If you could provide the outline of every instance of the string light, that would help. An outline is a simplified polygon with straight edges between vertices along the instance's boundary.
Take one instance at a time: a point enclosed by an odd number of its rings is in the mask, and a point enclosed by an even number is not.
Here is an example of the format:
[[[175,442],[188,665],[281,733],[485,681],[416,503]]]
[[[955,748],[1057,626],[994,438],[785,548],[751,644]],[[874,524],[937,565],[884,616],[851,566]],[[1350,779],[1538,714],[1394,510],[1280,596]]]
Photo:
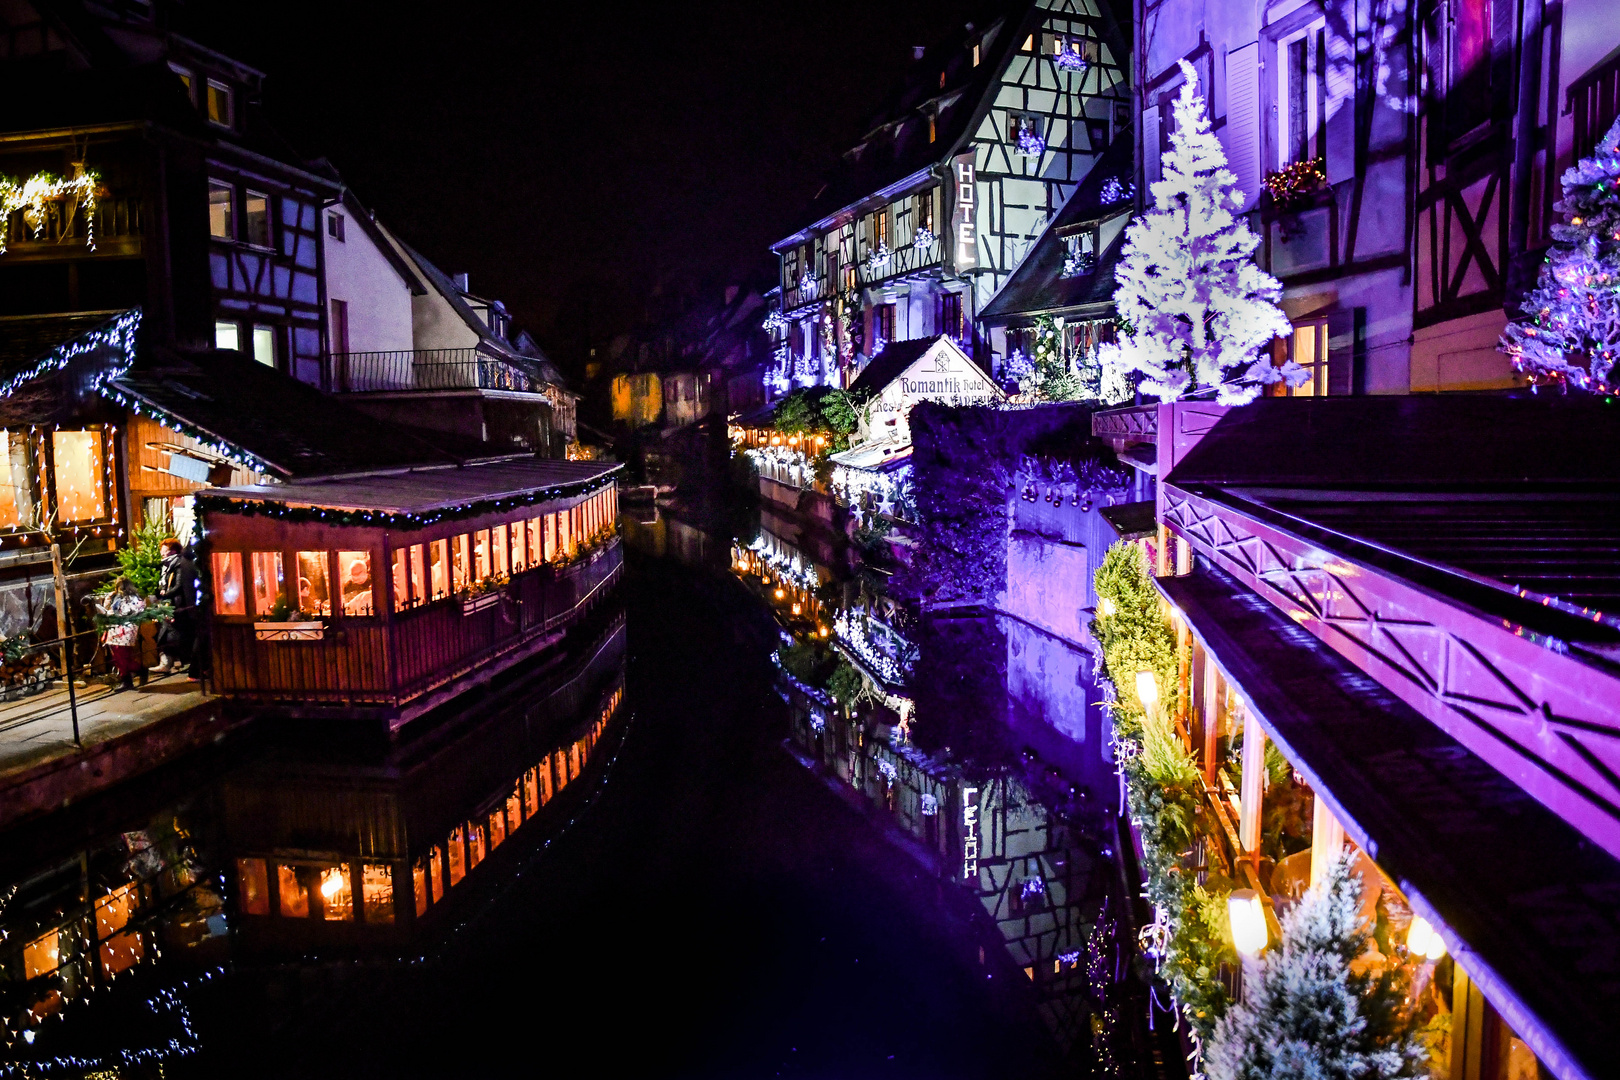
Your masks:
[[[94,214],[100,177],[95,171],[85,169],[83,163],[74,163],[72,176],[65,178],[44,172],[37,173],[22,182],[0,176],[0,223],[6,222],[13,212],[21,211],[34,239],[38,239],[47,221],[46,203],[71,198],[85,207],[86,241],[90,250],[95,250],[94,235]],[[6,253],[8,229],[0,228],[0,254]],[[73,210],[64,215],[63,232],[70,226]]]

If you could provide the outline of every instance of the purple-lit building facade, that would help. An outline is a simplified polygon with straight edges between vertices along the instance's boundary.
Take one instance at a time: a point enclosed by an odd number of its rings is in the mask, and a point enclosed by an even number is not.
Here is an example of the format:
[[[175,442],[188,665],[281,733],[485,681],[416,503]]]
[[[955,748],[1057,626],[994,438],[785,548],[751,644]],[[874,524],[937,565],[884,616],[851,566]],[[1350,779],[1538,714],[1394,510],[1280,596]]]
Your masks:
[[[1000,337],[984,339],[975,328],[977,316],[1108,146],[1130,126],[1131,110],[1126,39],[1114,10],[1093,0],[1042,0],[1016,4],[984,26],[968,25],[951,40],[919,52],[906,83],[874,116],[868,131],[841,159],[805,214],[806,225],[772,245],[781,262],[777,314],[769,323],[776,351],[775,391],[798,385],[848,386],[885,343],[943,335],[954,338],[986,369],[1006,348]]]

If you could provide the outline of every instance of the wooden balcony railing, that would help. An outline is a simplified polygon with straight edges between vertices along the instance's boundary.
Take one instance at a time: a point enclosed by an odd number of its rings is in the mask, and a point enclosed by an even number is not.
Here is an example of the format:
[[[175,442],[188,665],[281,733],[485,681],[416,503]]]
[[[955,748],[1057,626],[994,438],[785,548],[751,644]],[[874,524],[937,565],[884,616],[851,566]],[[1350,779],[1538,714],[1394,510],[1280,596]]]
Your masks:
[[[911,244],[893,251],[881,262],[874,262],[869,258],[858,265],[858,280],[864,286],[939,266],[942,261],[942,242],[936,237],[925,245]]]
[[[140,199],[135,197],[103,197],[96,201],[93,213],[93,251],[89,245],[92,235],[89,217],[83,205],[62,199],[47,199],[43,220],[37,233],[25,220],[22,211],[14,212],[0,224],[5,231],[5,247],[10,261],[96,254],[130,254],[139,252],[143,225]]]
[[[1570,84],[1566,101],[1566,111],[1574,114],[1572,158],[1576,160],[1590,155],[1620,113],[1620,53]]]
[[[334,353],[327,357],[327,384],[333,392],[434,391],[465,389],[501,390],[541,394],[547,389],[544,382],[505,362],[491,357],[474,348]]]
[[[1152,404],[1102,411],[1093,414],[1091,418],[1092,435],[1110,443],[1117,452],[1132,444],[1156,442],[1158,434],[1158,405]]]

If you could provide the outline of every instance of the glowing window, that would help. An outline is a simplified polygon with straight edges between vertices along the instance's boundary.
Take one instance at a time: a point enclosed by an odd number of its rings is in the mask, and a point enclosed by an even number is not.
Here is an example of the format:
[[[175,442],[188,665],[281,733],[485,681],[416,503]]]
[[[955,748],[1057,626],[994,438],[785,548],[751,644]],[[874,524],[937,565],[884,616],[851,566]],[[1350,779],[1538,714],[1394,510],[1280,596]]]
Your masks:
[[[545,562],[554,562],[558,556],[557,531],[557,519],[555,515],[548,514],[543,517],[543,545]]]
[[[429,857],[429,864],[432,880],[432,899],[436,902],[442,900],[445,890],[443,853],[439,847],[435,846],[431,851]]]
[[[284,604],[286,595],[284,581],[282,552],[252,552],[250,558],[253,586],[253,611],[256,616],[268,616]]]
[[[492,850],[498,847],[504,840],[507,833],[504,806],[490,813],[488,825],[489,847]]]
[[[53,929],[23,947],[24,979],[31,979],[55,970],[60,966],[59,946],[60,942],[60,931]]]
[[[511,561],[512,573],[518,573],[528,568],[527,545],[527,528],[525,522],[520,521],[511,523],[510,529]]]
[[[206,83],[206,114],[209,121],[219,126],[230,127],[233,122],[233,96],[229,86],[211,79]]]
[[[487,849],[486,828],[483,823],[469,825],[467,829],[468,847],[468,869],[475,867],[485,858]]]
[[[391,584],[393,596],[393,611],[404,611],[412,606],[413,602],[410,594],[407,550],[402,548],[394,548],[391,554]]]
[[[98,899],[95,903],[96,934],[98,939],[107,937],[125,927],[131,916],[138,898],[135,883],[128,883],[108,895]]]
[[[298,603],[300,611],[307,614],[327,616],[332,614],[328,570],[327,551],[302,551],[297,553],[298,579]]]
[[[510,571],[510,565],[508,559],[507,543],[508,531],[504,526],[499,526],[492,529],[490,535],[490,555],[492,572],[496,575],[507,575]]]
[[[244,586],[242,553],[236,552],[217,552],[212,555],[215,605],[216,614],[243,616],[247,614],[247,598]]]
[[[526,524],[526,536],[530,562],[530,566],[539,566],[545,561],[544,528],[543,519],[538,516],[529,520]]]
[[[520,827],[523,821],[522,810],[522,799],[520,790],[514,790],[512,794],[508,796],[505,808],[508,832],[513,831]]]
[[[463,826],[458,826],[452,832],[449,838],[448,847],[449,884],[453,886],[459,883],[465,875],[466,869],[466,846]]]
[[[241,347],[240,328],[236,323],[228,321],[217,321],[215,329],[216,349],[240,351]]]
[[[310,910],[308,882],[298,868],[283,863],[277,866],[278,873],[279,911],[283,917],[308,918]]]
[[[144,956],[144,943],[139,933],[135,931],[128,931],[117,935],[101,943],[98,950],[100,966],[104,977],[111,978],[135,966]]]
[[[391,866],[384,864],[364,864],[362,868],[362,894],[364,922],[378,924],[393,923],[394,917],[393,871]]]
[[[354,616],[368,616],[375,613],[372,582],[370,551],[341,551],[336,554],[344,614]]]
[[[421,917],[425,914],[430,902],[429,885],[429,872],[427,858],[417,860],[413,867],[412,875],[416,917]]]
[[[423,545],[411,545],[409,550],[410,558],[411,594],[414,603],[420,604],[427,598],[427,579],[425,571],[425,554]]]
[[[239,908],[243,914],[269,915],[269,895],[266,865],[262,858],[237,859],[238,896]]]
[[[319,892],[321,899],[322,918],[327,921],[353,921],[353,901],[347,866],[323,868],[320,872]]]
[[[490,535],[489,530],[478,530],[474,535],[473,547],[474,559],[474,576],[473,580],[481,582],[489,577],[491,573],[490,546]]]
[[[471,563],[470,554],[470,540],[468,534],[461,534],[451,539],[451,586],[454,591],[459,592],[468,587]]]
[[[448,540],[437,540],[428,545],[431,585],[431,600],[442,599],[450,595]]]
[[[246,190],[244,194],[243,209],[243,228],[242,239],[247,243],[260,247],[267,248],[271,246],[271,232],[270,201],[268,196],[261,192]]]
[[[57,523],[64,524],[102,520],[109,517],[102,433],[98,431],[54,431],[52,435],[52,443]]]
[[[256,325],[252,327],[252,355],[254,360],[271,368],[276,368],[275,331],[273,327]]]
[[[0,528],[24,527],[34,524],[36,514],[33,492],[29,437],[26,433],[0,430]]]
[[[209,207],[210,235],[215,238],[230,240],[235,238],[234,190],[231,185],[210,179],[208,197]]]

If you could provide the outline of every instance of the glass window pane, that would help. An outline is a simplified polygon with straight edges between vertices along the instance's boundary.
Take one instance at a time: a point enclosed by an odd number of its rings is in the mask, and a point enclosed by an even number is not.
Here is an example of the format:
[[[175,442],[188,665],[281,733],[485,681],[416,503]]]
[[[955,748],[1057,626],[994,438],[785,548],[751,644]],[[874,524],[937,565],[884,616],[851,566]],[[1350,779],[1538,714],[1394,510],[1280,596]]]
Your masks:
[[[254,858],[237,860],[238,871],[239,907],[241,912],[246,914],[269,915],[269,897],[266,865],[263,859]]]
[[[206,106],[208,119],[217,124],[228,126],[232,123],[232,108],[231,93],[228,87],[210,80],[207,85]]]
[[[353,902],[348,870],[346,866],[324,868],[320,872],[319,894],[322,918],[327,921],[353,921]]]
[[[239,325],[228,321],[217,321],[215,330],[216,338],[216,348],[226,350],[240,350],[241,345]]]
[[[526,522],[519,521],[510,523],[510,554],[511,568],[513,573],[521,572],[527,568]]]
[[[489,846],[492,851],[504,841],[506,834],[506,823],[504,806],[490,813],[488,825]]]
[[[412,604],[421,604],[427,596],[427,580],[425,572],[425,554],[423,545],[419,544],[410,546],[409,552]]]
[[[271,242],[271,229],[269,199],[262,193],[248,190],[244,192],[243,239],[248,243],[263,247],[269,247]]]
[[[341,551],[337,553],[338,567],[344,614],[354,616],[367,616],[375,613],[369,551]]]
[[[285,593],[282,552],[252,552],[251,557],[251,567],[253,579],[254,614],[258,616],[269,616],[285,605]]]
[[[209,206],[210,236],[222,239],[233,239],[235,235],[233,198],[234,190],[230,185],[215,181],[209,181]]]
[[[301,873],[303,869],[281,863],[278,867],[279,910],[283,917],[305,918],[309,917],[309,892],[307,874]]]
[[[448,540],[440,540],[428,544],[431,585],[431,600],[440,600],[450,595]]]
[[[328,572],[327,553],[323,551],[305,551],[297,553],[298,571],[298,596],[299,610],[306,614],[328,616],[332,614]]]
[[[510,566],[508,561],[507,544],[508,531],[503,525],[492,529],[490,534],[492,573],[498,576],[506,576],[510,571]]]
[[[556,560],[557,556],[556,527],[556,519],[554,515],[548,514],[542,518],[544,560],[549,563]]]
[[[362,868],[362,893],[364,922],[378,924],[392,923],[394,919],[393,873],[392,866],[384,864],[364,864]]]
[[[102,520],[109,516],[102,436],[100,431],[54,431],[52,439],[57,523],[62,524]]]
[[[431,851],[429,857],[429,865],[432,882],[432,898],[435,903],[442,900],[446,888],[444,878],[444,852],[436,845]]]
[[[96,900],[94,906],[97,938],[105,938],[125,927],[129,921],[138,900],[137,886],[133,881]]]
[[[468,870],[472,869],[481,863],[486,855],[487,847],[487,842],[484,824],[481,822],[467,826],[468,846]]]
[[[409,589],[409,577],[407,565],[407,550],[402,548],[394,548],[391,555],[391,584],[393,595],[393,611],[404,611],[412,605]]]
[[[32,470],[30,466],[29,437],[26,432],[0,431],[0,528],[12,528],[32,525],[36,516],[32,484]]]
[[[470,540],[468,534],[461,534],[451,539],[451,584],[454,591],[459,592],[467,587],[469,583],[470,559]]]
[[[509,832],[518,829],[523,822],[522,811],[522,799],[520,790],[515,789],[507,798],[505,810],[507,819],[506,825]]]
[[[424,915],[430,902],[429,885],[429,869],[428,856],[416,862],[413,866],[413,887],[415,903],[415,913],[418,918]]]
[[[237,552],[217,552],[212,555],[216,615],[247,615],[247,598],[244,586],[242,553]]]
[[[474,564],[475,572],[473,581],[482,582],[491,576],[490,547],[490,533],[487,529],[477,531],[474,536]]]
[[[453,886],[459,883],[465,875],[466,867],[465,862],[466,856],[463,826],[457,826],[450,835],[447,848],[449,885]]]
[[[275,348],[275,328],[255,325],[252,330],[252,353],[255,360],[272,368],[276,367]]]
[[[60,930],[53,929],[23,947],[24,979],[31,979],[55,970],[60,966]]]

